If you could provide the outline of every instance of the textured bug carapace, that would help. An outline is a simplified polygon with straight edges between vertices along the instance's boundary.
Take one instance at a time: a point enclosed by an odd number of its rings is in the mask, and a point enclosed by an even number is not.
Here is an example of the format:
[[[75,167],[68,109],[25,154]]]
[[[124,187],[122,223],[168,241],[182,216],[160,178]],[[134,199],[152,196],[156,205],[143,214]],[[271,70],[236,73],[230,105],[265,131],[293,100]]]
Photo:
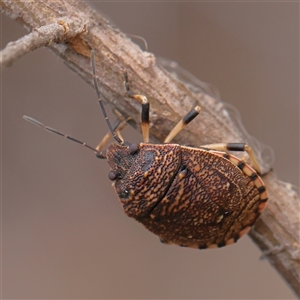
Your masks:
[[[107,159],[110,166],[109,178],[113,184],[125,213],[130,217],[134,218],[152,232],[157,235],[163,243],[201,249],[222,247],[234,243],[250,229],[266,206],[267,194],[265,186],[260,176],[260,168],[251,147],[244,143],[224,143],[205,145],[198,147],[187,146],[171,143],[173,138],[200,113],[200,107],[196,106],[181,119],[165,139],[163,144],[149,144],[149,114],[150,106],[146,96],[132,92],[129,85],[128,74],[124,73],[126,95],[140,102],[142,107],[141,116],[141,126],[143,137],[143,143],[129,143],[124,141],[120,132],[126,124],[126,120],[120,115],[115,123],[111,124],[105,110],[97,83],[94,55],[92,50],[91,57],[94,84],[100,107],[107,123],[109,131],[95,149],[85,143],[44,125],[35,119],[24,116],[25,119],[53,133],[63,136],[84,146],[95,152],[99,158]],[[228,151],[243,151],[248,153],[250,164],[228,153]],[[102,151],[111,136],[115,139],[116,143],[109,145],[106,151]]]

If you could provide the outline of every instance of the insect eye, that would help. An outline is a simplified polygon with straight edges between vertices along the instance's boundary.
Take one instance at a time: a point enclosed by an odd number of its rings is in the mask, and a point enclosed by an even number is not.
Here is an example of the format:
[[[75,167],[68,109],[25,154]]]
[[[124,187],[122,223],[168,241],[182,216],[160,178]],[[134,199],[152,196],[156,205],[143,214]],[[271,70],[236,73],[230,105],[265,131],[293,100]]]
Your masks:
[[[116,180],[117,176],[117,174],[111,171],[110,171],[108,175],[108,178],[112,181]]]
[[[139,145],[135,143],[133,143],[129,146],[129,150],[130,154],[135,154],[139,149]]]
[[[126,189],[122,191],[121,191],[118,193],[120,198],[124,199],[128,198],[129,194],[130,194],[128,190]]]

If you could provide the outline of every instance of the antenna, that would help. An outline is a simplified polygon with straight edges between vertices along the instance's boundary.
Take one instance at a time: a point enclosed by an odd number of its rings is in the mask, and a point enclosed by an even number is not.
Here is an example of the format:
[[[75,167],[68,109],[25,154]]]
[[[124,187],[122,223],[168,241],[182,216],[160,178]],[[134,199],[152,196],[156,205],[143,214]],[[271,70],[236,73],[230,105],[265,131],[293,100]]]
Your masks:
[[[55,129],[45,125],[39,121],[31,117],[24,115],[23,117],[25,120],[30,122],[50,132],[58,135],[68,139],[74,142],[78,143],[91,150],[95,152],[99,158],[106,158],[106,155],[102,152],[100,152],[96,149],[88,145],[84,142],[80,141],[75,138],[74,138],[67,134],[62,133]]]
[[[124,142],[115,132],[119,126],[121,121],[122,120],[119,120],[112,126],[106,112],[100,92],[98,87],[95,70],[94,49],[91,52],[91,60],[93,79],[95,88],[98,98],[98,102],[100,106],[103,115],[106,121],[109,131],[115,140],[120,144],[124,144]],[[79,144],[80,144],[96,153],[96,155],[100,158],[106,159],[106,157],[105,152],[99,151],[102,149],[97,149],[99,146],[96,148],[89,146],[88,144],[61,132],[55,129],[45,125],[39,121],[31,117],[24,115],[23,117],[25,120],[30,122],[37,126],[42,128],[45,130],[53,133],[68,139]]]
[[[104,117],[106,121],[108,127],[113,137],[119,144],[123,144],[124,143],[117,135],[114,131],[111,124],[106,112],[103,102],[98,86],[96,77],[95,66],[94,54],[94,50],[91,50],[91,60],[93,77],[94,85],[97,95],[99,104]]]

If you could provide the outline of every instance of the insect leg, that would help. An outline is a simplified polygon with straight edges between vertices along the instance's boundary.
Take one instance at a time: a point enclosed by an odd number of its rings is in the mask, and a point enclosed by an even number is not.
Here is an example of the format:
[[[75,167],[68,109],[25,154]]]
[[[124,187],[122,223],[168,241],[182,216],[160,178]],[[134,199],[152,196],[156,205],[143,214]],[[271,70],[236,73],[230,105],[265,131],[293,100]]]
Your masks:
[[[123,141],[120,131],[126,126],[127,122],[130,119],[124,119],[124,118],[119,112],[115,111],[115,112],[118,116],[118,118],[112,126],[112,128],[115,133],[119,138],[119,139]],[[112,133],[109,131],[102,139],[95,149],[100,152],[102,152],[101,151],[107,143],[110,138],[112,137]]]
[[[133,93],[130,89],[129,85],[127,72],[124,72],[125,84],[126,91],[129,97],[130,97],[137,100],[142,104],[141,121],[142,122],[141,126],[143,138],[144,142],[147,143],[149,142],[149,126],[150,128],[149,121],[149,112],[150,106],[147,97],[143,95]]]
[[[214,144],[204,145],[200,147],[214,150],[227,151],[246,151],[250,159],[250,165],[256,170],[258,174],[261,174],[261,171],[259,165],[251,147],[245,143],[216,143],[218,144]]]
[[[180,131],[196,117],[199,113],[201,109],[199,106],[197,106],[190,111],[181,119],[164,140],[164,143],[170,143],[170,142]]]

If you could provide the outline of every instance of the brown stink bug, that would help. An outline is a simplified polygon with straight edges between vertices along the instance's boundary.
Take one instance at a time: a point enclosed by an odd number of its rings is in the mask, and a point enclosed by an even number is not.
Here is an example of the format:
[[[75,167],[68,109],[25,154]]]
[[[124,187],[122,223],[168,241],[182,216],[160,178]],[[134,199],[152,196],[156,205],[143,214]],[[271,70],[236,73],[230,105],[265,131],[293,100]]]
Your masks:
[[[234,243],[251,228],[266,205],[267,195],[265,186],[259,175],[260,169],[256,159],[250,147],[244,143],[224,143],[205,145],[198,148],[170,143],[173,138],[190,122],[200,113],[200,107],[196,106],[176,125],[166,138],[163,144],[149,144],[149,102],[145,96],[133,93],[129,87],[128,78],[125,72],[125,86],[127,95],[141,102],[142,109],[141,118],[142,133],[144,142],[137,144],[124,142],[119,132],[127,122],[121,118],[112,126],[107,116],[98,87],[95,72],[94,54],[92,50],[91,57],[95,88],[98,96],[98,101],[110,131],[95,149],[80,141],[44,125],[36,120],[24,115],[25,119],[45,129],[81,144],[94,151],[98,157],[107,159],[110,166],[109,178],[113,184],[125,212],[128,216],[134,218],[159,237],[163,243],[172,244],[200,249],[222,247]],[[230,154],[226,151],[246,151],[250,159],[250,165]],[[108,146],[106,153],[102,151],[110,135],[118,142]]]

